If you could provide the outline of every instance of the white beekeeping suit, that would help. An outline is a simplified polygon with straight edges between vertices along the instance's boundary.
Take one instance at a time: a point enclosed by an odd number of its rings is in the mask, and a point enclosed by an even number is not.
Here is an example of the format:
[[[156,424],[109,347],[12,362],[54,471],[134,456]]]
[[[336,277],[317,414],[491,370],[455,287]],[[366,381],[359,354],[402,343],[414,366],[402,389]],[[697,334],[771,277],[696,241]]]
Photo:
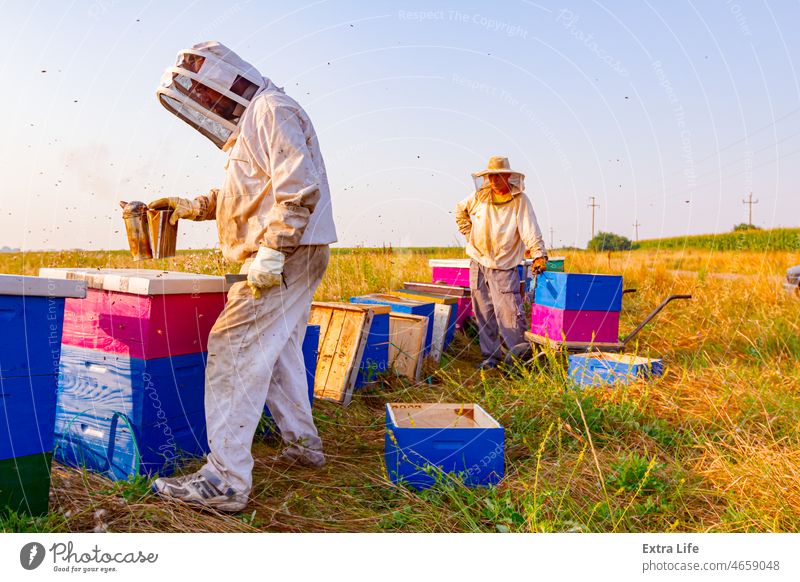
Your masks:
[[[166,198],[151,202],[150,208],[173,208],[172,220],[184,219],[201,220],[216,219],[222,252],[227,259],[244,262],[241,272],[248,274],[248,283],[236,283],[230,290],[226,306],[209,336],[205,403],[210,452],[205,466],[198,473],[178,478],[156,480],[154,488],[158,494],[226,511],[237,511],[245,508],[252,483],[252,440],[266,400],[287,446],[280,459],[318,466],[323,464],[322,446],[312,419],[301,348],[313,295],[321,280],[329,259],[328,245],[336,241],[327,176],[313,124],[301,106],[234,53],[219,43],[209,41],[180,52],[177,66],[167,69],[157,93],[161,103],[228,153],[223,186],[193,200]]]

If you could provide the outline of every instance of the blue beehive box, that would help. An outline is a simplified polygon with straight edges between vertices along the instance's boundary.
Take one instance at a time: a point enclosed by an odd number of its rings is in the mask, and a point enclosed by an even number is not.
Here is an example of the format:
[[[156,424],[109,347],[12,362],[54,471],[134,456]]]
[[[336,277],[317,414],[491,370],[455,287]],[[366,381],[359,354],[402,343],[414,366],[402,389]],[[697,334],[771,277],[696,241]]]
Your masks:
[[[477,404],[439,403],[386,403],[385,464],[391,482],[405,484],[417,489],[428,488],[436,482],[437,475],[456,474],[467,486],[485,486],[497,484],[504,477],[504,428]]]
[[[124,480],[136,475],[171,474],[182,459],[203,455],[208,452],[204,408],[205,352],[146,360],[65,345],[62,350],[55,429],[57,460],[68,465],[86,468],[114,479]]]
[[[663,374],[663,361],[659,359],[652,359],[626,354],[619,354],[600,352],[569,355],[569,376],[577,385],[584,385],[597,386],[615,384],[625,384],[640,379],[649,379]]]
[[[377,375],[385,373],[388,369],[389,347],[390,312],[388,305],[385,310],[379,309],[372,310],[372,319],[355,385],[356,389],[362,388],[365,383],[374,381]]]
[[[614,275],[583,274],[552,272],[546,271],[538,276],[535,294],[535,303],[541,305],[565,310],[617,312],[621,310],[622,288],[622,277]]]
[[[2,324],[0,338],[0,460],[53,451],[53,431],[65,297],[82,298],[86,297],[86,283],[76,281],[59,281],[35,277],[0,275],[0,320]]]
[[[350,303],[361,304],[384,305],[390,306],[392,312],[410,314],[424,316],[428,318],[428,327],[426,336],[424,353],[429,354],[431,347],[433,332],[435,304],[430,302],[418,301],[386,294],[375,293],[350,298]]]
[[[0,516],[10,511],[35,515],[44,515],[48,513],[50,482],[50,469],[54,440],[53,436],[61,339],[66,298],[82,299],[86,297],[86,283],[76,281],[58,281],[46,278],[0,275],[0,395]]]
[[[320,325],[307,325],[302,347],[302,350],[308,390],[308,396],[309,402],[313,407],[314,393],[314,386],[319,346],[320,330]],[[273,418],[268,406],[264,406],[264,413],[269,419]],[[265,435],[271,434],[271,429],[266,429]]]

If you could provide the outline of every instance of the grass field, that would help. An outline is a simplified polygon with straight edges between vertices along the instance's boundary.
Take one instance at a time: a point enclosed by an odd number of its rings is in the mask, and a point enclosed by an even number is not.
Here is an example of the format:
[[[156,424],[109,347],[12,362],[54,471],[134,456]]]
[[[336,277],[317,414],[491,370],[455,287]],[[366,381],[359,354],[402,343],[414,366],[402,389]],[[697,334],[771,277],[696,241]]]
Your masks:
[[[800,302],[784,293],[779,283],[786,267],[800,263],[800,252],[642,250],[626,253],[566,252],[567,271],[622,273],[626,286],[639,289],[623,301],[622,332],[629,330],[670,293],[692,293],[694,300],[673,304],[639,336],[636,352],[665,358],[666,373],[660,379],[616,389],[571,390],[555,353],[543,370],[480,374],[474,370],[480,354],[473,340],[460,335],[437,369],[428,367],[425,381],[414,386],[392,377],[357,395],[348,408],[317,401],[314,411],[329,461],[323,470],[285,469],[266,460],[279,449],[279,442],[256,437],[253,502],[246,512],[232,516],[202,513],[153,498],[145,480],[114,484],[100,477],[55,465],[49,517],[34,519],[12,516],[0,522],[0,529],[14,531],[385,531],[436,532],[509,531],[680,532],[800,531]],[[388,401],[477,401],[506,427],[506,479],[495,489],[470,489],[448,482],[420,494],[390,485],[383,465],[384,403]],[[396,288],[405,280],[429,280],[428,258],[462,256],[462,249],[376,250],[336,252],[317,296],[318,300],[344,300],[352,294]],[[133,266],[125,253],[73,253],[0,255],[0,272],[35,274],[40,266]],[[219,274],[235,270],[209,251],[157,263],[158,267]],[[718,277],[716,273],[737,274],[741,277]]]

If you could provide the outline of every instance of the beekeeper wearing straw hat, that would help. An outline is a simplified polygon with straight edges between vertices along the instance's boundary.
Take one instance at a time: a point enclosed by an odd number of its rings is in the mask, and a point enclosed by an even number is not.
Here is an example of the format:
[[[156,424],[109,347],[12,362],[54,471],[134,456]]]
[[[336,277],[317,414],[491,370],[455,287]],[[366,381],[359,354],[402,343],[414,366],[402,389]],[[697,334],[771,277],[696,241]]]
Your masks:
[[[301,106],[252,66],[222,44],[211,41],[180,51],[175,65],[167,69],[156,93],[161,105],[227,152],[223,186],[195,199],[163,198],[150,203],[152,209],[172,209],[171,220],[216,220],[222,253],[229,261],[244,262],[240,272],[247,275],[247,281],[232,285],[226,305],[209,336],[205,389],[206,420],[210,453],[200,471],[181,477],[156,479],[152,486],[158,495],[223,511],[240,511],[246,507],[252,486],[252,441],[266,401],[287,446],[278,460],[318,467],[324,464],[322,445],[312,418],[303,357],[301,349],[314,292],[319,285],[329,261],[329,244],[336,241],[326,170],[311,120]]]
[[[466,251],[470,259],[470,288],[483,358],[480,368],[494,368],[502,361],[503,343],[508,350],[523,342],[526,322],[520,290],[520,279],[517,268],[528,249],[533,260],[532,267],[535,273],[545,271],[547,262],[546,247],[532,205],[524,190],[524,174],[511,169],[508,158],[495,156],[490,158],[486,169],[473,174],[476,189],[474,193],[456,205],[456,224],[467,241]]]

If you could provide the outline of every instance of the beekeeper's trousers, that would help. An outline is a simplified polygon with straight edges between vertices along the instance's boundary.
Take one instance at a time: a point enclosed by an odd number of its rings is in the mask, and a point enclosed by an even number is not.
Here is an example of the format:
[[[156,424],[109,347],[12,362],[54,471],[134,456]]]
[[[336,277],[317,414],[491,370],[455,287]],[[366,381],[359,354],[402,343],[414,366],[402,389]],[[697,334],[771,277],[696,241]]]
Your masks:
[[[525,341],[524,334],[526,324],[520,287],[520,277],[516,268],[507,270],[486,268],[475,260],[470,261],[470,284],[473,308],[478,329],[480,346],[484,360],[499,363],[502,357],[502,345],[510,348]]]
[[[285,258],[284,284],[264,291],[257,300],[244,282],[234,284],[229,291],[226,306],[213,327],[209,336],[205,391],[205,409],[210,453],[202,470],[216,475],[237,492],[249,493],[252,486],[252,471],[254,463],[251,451],[252,442],[266,402],[286,444],[321,452],[322,444],[313,421],[302,349],[312,298],[323,276],[329,260],[329,249],[327,245],[299,247]],[[250,265],[246,262],[243,271]]]

